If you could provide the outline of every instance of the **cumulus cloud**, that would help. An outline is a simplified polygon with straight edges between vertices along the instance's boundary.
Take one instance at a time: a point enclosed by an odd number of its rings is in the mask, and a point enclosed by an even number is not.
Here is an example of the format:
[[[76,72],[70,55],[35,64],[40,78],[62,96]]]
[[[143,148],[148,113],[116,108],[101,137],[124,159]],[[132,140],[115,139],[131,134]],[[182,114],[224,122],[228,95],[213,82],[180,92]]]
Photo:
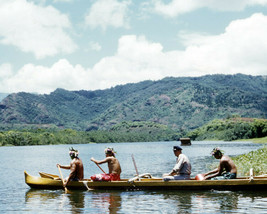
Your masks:
[[[214,0],[173,0],[169,3],[165,3],[161,0],[153,0],[153,5],[154,9],[153,9],[156,13],[171,17],[175,17],[182,14],[188,13],[201,8],[208,8],[219,11],[240,11],[249,6],[262,5],[267,5],[267,0],[226,0],[222,1]]]
[[[102,48],[100,44],[96,42],[91,41],[89,44],[90,49],[96,51],[100,51]]]
[[[74,0],[52,0],[55,2],[72,2]]]
[[[0,81],[1,79],[5,79],[7,78],[12,77],[13,74],[12,67],[10,64],[6,63],[1,65],[0,66]]]
[[[88,13],[85,18],[85,23],[93,28],[100,27],[104,30],[109,26],[111,26],[117,28],[122,27],[127,28],[129,27],[127,14],[128,10],[128,6],[132,3],[128,0],[127,0],[120,2],[116,0],[97,0],[91,7]]]
[[[127,35],[123,36],[119,39],[117,52],[112,56],[103,58],[91,68],[84,68],[79,65],[72,66],[66,59],[60,60],[50,67],[37,66],[32,64],[25,65],[15,75],[10,64],[0,65],[0,91],[5,92],[13,92],[24,91],[31,92],[48,93],[60,87],[69,90],[77,90],[82,89],[89,90],[102,89],[121,84],[137,82],[150,79],[157,80],[169,76],[179,77],[180,76],[200,76],[208,74],[232,74],[241,73],[251,75],[267,75],[267,63],[266,59],[267,51],[267,17],[260,13],[257,13],[248,18],[244,19],[236,20],[230,23],[222,34],[216,35],[189,34],[183,31],[179,35],[185,46],[185,50],[168,51],[164,51],[163,46],[159,43],[148,41],[145,36]]]
[[[34,3],[23,0],[10,0],[8,1],[0,1],[0,44],[11,45],[19,48],[21,51],[34,54],[36,58],[40,59],[49,56],[53,56],[60,53],[72,53],[76,48],[76,46],[66,31],[66,30],[71,28],[71,24],[67,16],[59,12],[58,10],[51,6],[44,7],[35,5]]]
[[[70,90],[75,90],[83,88],[85,89],[89,89],[93,80],[92,77],[90,81],[91,71],[85,69],[79,65],[74,66],[70,64],[66,59],[60,60],[50,67],[38,66],[32,64],[28,64],[24,66],[15,74],[11,76],[9,75],[4,78],[0,81],[0,91],[9,93],[12,92],[18,92],[23,91],[28,92],[49,93],[57,88],[64,88]],[[9,66],[2,65],[0,68],[0,75],[6,71]]]

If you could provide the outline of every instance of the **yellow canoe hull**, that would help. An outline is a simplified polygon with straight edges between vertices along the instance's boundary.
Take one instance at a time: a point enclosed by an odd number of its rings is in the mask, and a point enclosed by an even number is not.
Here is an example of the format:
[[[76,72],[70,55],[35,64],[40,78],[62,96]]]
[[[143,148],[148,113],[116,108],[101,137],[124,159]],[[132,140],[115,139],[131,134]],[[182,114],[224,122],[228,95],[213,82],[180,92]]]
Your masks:
[[[129,183],[128,179],[123,179],[120,181],[113,181],[109,182],[101,181],[92,181],[89,179],[85,179],[82,181],[71,181],[67,186],[68,189],[73,190],[78,189],[76,190],[98,189],[124,189],[128,190],[133,189],[149,189],[154,190],[158,189],[167,190],[172,190],[176,189],[183,190],[207,190],[211,189],[218,190],[262,190],[266,189],[267,185],[267,177],[254,177],[254,179],[244,178],[240,178],[228,180],[206,180],[202,181],[190,179],[192,180],[188,180],[164,181],[162,179],[148,178],[144,178]],[[30,175],[24,170],[25,178],[25,183],[32,188],[47,189],[63,189],[62,181],[58,179],[58,176],[50,174],[44,173],[39,177]],[[50,177],[46,175],[51,175]]]

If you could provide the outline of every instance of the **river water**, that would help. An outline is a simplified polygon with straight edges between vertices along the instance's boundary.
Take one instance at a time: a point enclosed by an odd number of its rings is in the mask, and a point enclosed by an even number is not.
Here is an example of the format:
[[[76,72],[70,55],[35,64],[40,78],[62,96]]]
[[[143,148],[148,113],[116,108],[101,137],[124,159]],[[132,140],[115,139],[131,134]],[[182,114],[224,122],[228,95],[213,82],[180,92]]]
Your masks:
[[[70,161],[68,154],[68,149],[72,146],[79,151],[79,156],[83,161],[85,168],[85,177],[89,178],[92,174],[101,173],[100,169],[89,159],[93,156],[96,160],[105,158],[104,151],[105,147],[113,147],[117,152],[116,156],[120,161],[122,169],[122,178],[131,178],[136,174],[131,155],[133,154],[139,173],[149,173],[157,177],[171,170],[175,163],[175,157],[172,151],[172,146],[179,145],[177,142],[150,142],[148,143],[129,143],[66,145],[33,146],[17,147],[0,147],[1,161],[1,166],[0,213],[258,213],[267,213],[267,191],[211,191],[109,191],[74,191],[70,194],[65,194],[63,190],[35,190],[31,189],[24,183],[24,169],[31,175],[38,175],[39,171],[55,174],[59,174],[56,164],[68,165]],[[217,146],[224,150],[226,154],[233,156],[246,153],[259,148],[263,145],[246,142],[209,142],[192,142],[192,146],[184,146],[183,151],[190,159],[192,166],[192,177],[199,173],[201,173],[211,170],[207,167],[212,163],[218,161],[211,157],[210,153],[213,148]],[[68,171],[62,169],[64,177],[68,175]],[[103,170],[108,171],[106,165],[102,165]]]

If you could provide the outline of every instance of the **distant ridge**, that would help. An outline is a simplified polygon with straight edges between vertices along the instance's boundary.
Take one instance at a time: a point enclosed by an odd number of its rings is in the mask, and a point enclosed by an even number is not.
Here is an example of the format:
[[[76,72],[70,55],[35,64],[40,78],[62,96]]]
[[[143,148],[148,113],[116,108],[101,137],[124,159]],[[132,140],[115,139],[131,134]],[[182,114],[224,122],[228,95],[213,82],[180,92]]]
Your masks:
[[[58,89],[48,95],[40,95],[22,92],[10,94],[0,102],[0,124],[5,125],[12,124],[51,125],[59,127],[81,130],[108,129],[115,125],[125,121],[149,121],[159,123],[167,126],[175,130],[191,130],[199,127],[214,119],[220,119],[232,115],[237,115],[250,118],[267,118],[267,81],[265,77],[238,74],[234,75],[210,75],[199,77],[182,77],[178,78],[170,77],[157,81],[145,81],[133,84],[120,85],[109,89],[103,90],[87,91],[83,90],[77,91],[69,91],[62,89]]]

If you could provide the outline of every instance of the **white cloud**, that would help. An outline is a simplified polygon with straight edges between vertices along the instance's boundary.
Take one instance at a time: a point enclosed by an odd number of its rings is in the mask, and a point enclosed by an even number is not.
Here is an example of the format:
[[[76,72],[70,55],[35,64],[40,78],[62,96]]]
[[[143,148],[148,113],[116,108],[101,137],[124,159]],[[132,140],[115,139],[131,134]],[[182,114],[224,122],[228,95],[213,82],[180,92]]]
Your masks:
[[[157,13],[167,16],[171,17],[175,17],[182,14],[188,13],[201,8],[208,8],[219,11],[240,11],[249,6],[260,5],[265,6],[263,5],[267,5],[267,0],[222,0],[224,1],[212,0],[172,0],[171,2],[167,3],[162,2],[162,0],[153,0],[154,10]]]
[[[67,60],[60,60],[50,67],[37,66],[32,64],[25,65],[15,74],[13,74],[10,66],[6,64],[0,66],[0,92],[13,92],[24,91],[31,92],[48,93],[60,87],[69,90],[77,90],[82,89],[89,90],[102,89],[121,84],[132,82],[132,83],[150,79],[155,80],[163,78],[167,76],[200,76],[208,74],[232,74],[241,73],[251,75],[267,75],[267,63],[266,59],[267,51],[267,17],[259,13],[253,15],[249,18],[237,20],[230,23],[223,34],[215,35],[209,35],[187,34],[184,32],[179,35],[186,46],[184,50],[166,52],[161,44],[149,41],[143,36],[128,35],[122,36],[119,40],[117,53],[113,56],[102,58],[93,68],[87,69],[79,65],[72,66]]]
[[[15,75],[11,76],[7,76],[0,81],[0,91],[9,93],[12,92],[18,92],[22,91],[29,92],[48,93],[55,90],[57,88],[64,88],[70,90],[75,90],[83,88],[88,89],[91,87],[93,79],[90,76],[92,75],[90,71],[85,69],[79,65],[74,66],[70,64],[66,59],[60,60],[50,67],[38,66],[32,64],[28,64],[22,67]],[[0,75],[4,70],[4,66],[0,66]]]
[[[12,77],[13,73],[12,70],[12,66],[10,64],[6,63],[1,65],[0,66],[0,81],[1,79],[5,79],[11,77]]]
[[[107,78],[113,85],[122,84],[129,82],[137,82],[148,79],[157,80],[169,76],[200,76],[208,74],[231,74],[242,73],[250,75],[267,75],[267,61],[264,59],[267,54],[267,23],[267,17],[262,14],[256,14],[246,19],[233,21],[226,29],[224,34],[216,35],[180,34],[181,38],[184,39],[184,43],[186,47],[184,51],[174,51],[164,52],[162,45],[158,43],[152,43],[148,41],[143,37],[129,36],[123,36],[120,40],[117,54],[115,56],[103,58],[100,62],[95,65],[93,69],[97,74]]]
[[[109,26],[111,26],[117,28],[122,27],[127,28],[129,27],[127,14],[128,10],[128,6],[132,3],[128,0],[127,0],[120,2],[116,0],[97,0],[91,7],[89,12],[86,16],[85,19],[86,25],[88,25],[92,27],[93,28],[100,27],[104,30]]]
[[[76,48],[76,46],[68,34],[63,30],[71,28],[71,25],[67,16],[61,13],[52,6],[44,7],[38,6],[25,0],[11,0],[7,1],[0,1],[0,44],[17,46],[21,51],[33,53],[37,59],[49,56],[53,56],[60,53],[72,53]]]
[[[55,2],[72,2],[74,0],[52,0]]]
[[[102,48],[100,44],[96,42],[91,41],[89,44],[90,49],[96,51],[100,51]]]

